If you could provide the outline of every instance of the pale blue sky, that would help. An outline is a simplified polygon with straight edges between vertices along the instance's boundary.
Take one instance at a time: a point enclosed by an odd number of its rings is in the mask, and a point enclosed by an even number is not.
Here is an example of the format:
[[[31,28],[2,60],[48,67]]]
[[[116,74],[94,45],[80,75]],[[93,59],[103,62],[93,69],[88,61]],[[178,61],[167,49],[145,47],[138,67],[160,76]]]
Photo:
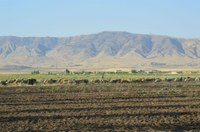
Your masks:
[[[200,37],[200,0],[0,0],[0,36],[14,35],[15,36],[71,36],[75,35],[97,33],[103,31],[125,31],[133,33],[150,34],[156,34],[167,35],[177,37],[182,37],[193,38]]]

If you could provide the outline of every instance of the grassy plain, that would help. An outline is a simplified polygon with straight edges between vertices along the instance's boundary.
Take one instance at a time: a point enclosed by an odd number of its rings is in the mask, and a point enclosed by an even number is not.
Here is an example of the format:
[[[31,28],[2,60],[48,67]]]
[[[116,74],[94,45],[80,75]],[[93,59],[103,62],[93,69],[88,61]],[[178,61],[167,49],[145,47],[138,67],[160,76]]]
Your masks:
[[[41,74],[36,74],[24,73],[18,74],[14,73],[11,73],[7,74],[0,74],[0,80],[4,80],[19,79],[28,79],[33,78],[38,80],[51,79],[101,79],[102,75],[103,74],[55,74],[51,75],[43,73]],[[200,76],[200,74],[174,74],[160,73],[152,74],[154,73],[148,74],[135,73],[119,74],[108,74],[110,73],[104,75],[105,80],[106,79],[125,79],[142,78],[164,78],[181,77],[196,77]]]

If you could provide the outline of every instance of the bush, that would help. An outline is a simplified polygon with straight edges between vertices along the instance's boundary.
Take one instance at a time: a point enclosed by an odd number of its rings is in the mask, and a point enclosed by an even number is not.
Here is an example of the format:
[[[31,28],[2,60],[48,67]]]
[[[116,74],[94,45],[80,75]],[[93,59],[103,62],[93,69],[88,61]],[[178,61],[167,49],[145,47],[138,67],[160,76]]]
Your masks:
[[[48,72],[48,75],[54,75],[56,73]]]
[[[131,70],[131,73],[137,73],[137,71],[135,70]]]
[[[32,72],[30,73],[32,74],[40,74],[39,70],[37,70]]]
[[[67,69],[65,70],[66,74],[70,74],[70,71]]]

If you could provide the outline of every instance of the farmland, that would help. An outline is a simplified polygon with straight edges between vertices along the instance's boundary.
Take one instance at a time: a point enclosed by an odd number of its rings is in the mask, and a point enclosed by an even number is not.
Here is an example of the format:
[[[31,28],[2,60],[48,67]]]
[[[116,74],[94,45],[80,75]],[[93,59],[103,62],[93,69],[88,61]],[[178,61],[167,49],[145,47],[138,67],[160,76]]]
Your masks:
[[[34,78],[38,80],[51,79],[97,79],[101,78],[102,74],[49,74],[45,73],[39,74],[31,74],[27,72],[23,73],[24,74],[16,73],[4,73],[0,72],[0,80],[20,79],[23,79]],[[115,74],[105,73],[104,75],[105,79],[118,79],[116,78],[125,79],[143,78],[155,78],[178,77],[199,77],[200,75],[200,73],[188,74],[183,73],[177,74],[173,74],[175,75],[168,73],[153,73],[149,74],[135,73]]]
[[[102,83],[76,84],[50,85],[16,86],[9,85],[0,87],[0,131],[66,131],[70,130],[79,131],[109,131],[113,130],[118,131],[160,131],[164,130],[175,131],[184,131],[182,130],[191,131],[200,130],[200,82],[169,82],[161,81],[163,82],[129,83]]]

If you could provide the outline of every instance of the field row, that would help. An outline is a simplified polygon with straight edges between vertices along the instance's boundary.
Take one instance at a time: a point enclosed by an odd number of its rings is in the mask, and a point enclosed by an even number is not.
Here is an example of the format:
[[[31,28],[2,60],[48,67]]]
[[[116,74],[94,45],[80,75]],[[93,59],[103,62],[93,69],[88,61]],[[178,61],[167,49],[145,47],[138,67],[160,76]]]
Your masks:
[[[49,86],[7,87],[0,87],[0,131],[66,131],[71,130],[80,131],[114,131],[112,130],[121,131],[154,131],[163,130],[180,131],[187,130],[200,131],[200,93],[199,84],[189,83],[173,83],[169,85],[165,83],[158,84],[151,83],[147,84],[112,84],[108,85],[104,84],[84,85],[71,85]]]
[[[38,80],[33,78],[29,79],[20,79],[4,80],[0,80],[0,85],[4,86],[9,85],[15,85],[19,86],[24,85],[34,85],[38,84],[39,85],[56,84],[86,84],[90,83],[92,84],[109,83],[115,84],[118,83],[150,83],[155,82],[153,83],[164,82],[191,82],[200,83],[200,77],[185,77],[167,78],[169,77],[163,78],[154,77],[152,78],[137,78],[121,79],[110,79],[112,78],[105,79],[104,78],[98,79],[50,79]]]

